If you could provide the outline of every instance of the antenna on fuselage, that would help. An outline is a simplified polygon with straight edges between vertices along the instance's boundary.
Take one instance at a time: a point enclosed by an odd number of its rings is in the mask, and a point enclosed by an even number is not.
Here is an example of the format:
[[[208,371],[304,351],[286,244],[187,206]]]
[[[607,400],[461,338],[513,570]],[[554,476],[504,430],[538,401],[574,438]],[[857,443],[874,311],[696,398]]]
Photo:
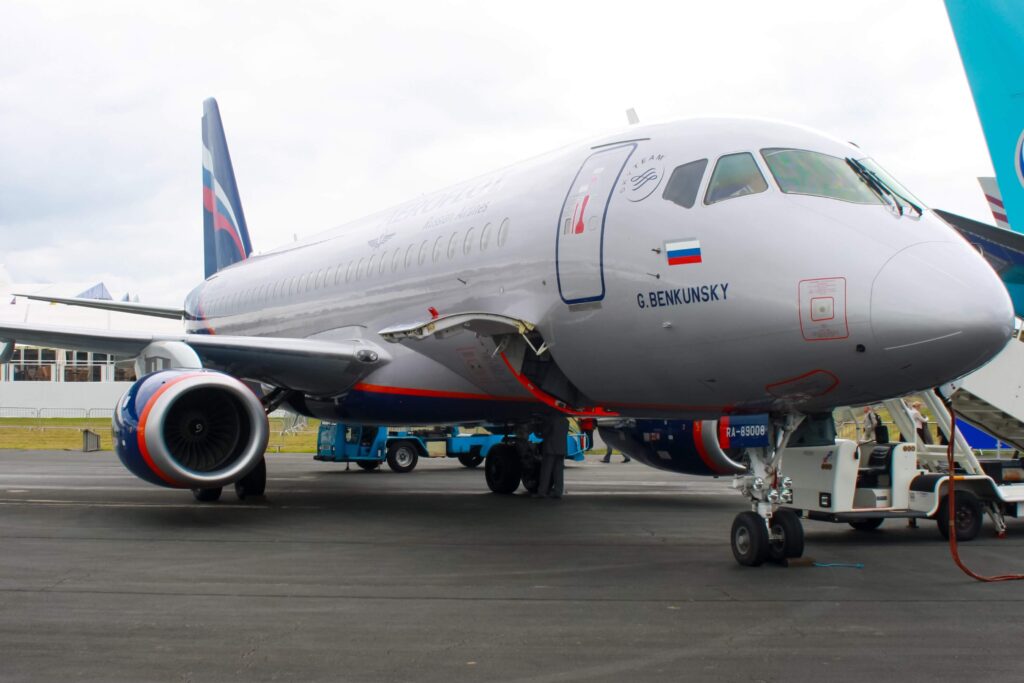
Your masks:
[[[626,112],[627,121],[629,125],[634,125],[639,123],[639,118],[634,108],[628,108]]]

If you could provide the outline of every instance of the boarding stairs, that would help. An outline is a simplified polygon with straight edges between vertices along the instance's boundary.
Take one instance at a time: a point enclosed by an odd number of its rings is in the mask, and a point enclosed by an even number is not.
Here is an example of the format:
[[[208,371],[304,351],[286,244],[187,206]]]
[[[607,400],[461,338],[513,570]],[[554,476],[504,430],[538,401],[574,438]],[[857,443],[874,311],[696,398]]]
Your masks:
[[[950,396],[958,420],[963,420],[1024,453],[1024,341],[1018,333],[998,355],[982,368],[950,385],[919,394],[934,418],[941,433],[948,439],[950,434],[949,414],[938,392]],[[992,478],[995,495],[1014,516],[1024,516],[1024,470],[1020,459],[990,458],[979,459],[959,429],[954,439],[954,459],[958,472],[967,475],[986,475]],[[948,472],[947,446],[939,444],[926,444],[916,432],[910,408],[904,400],[897,398],[883,402],[904,440],[916,442],[919,466],[931,472]],[[992,506],[993,521],[999,514],[996,507]],[[1003,527],[1000,520],[996,527]]]
[[[952,395],[953,406],[957,416],[1024,453],[1024,343],[1017,334],[999,354],[983,367],[954,384],[955,391]]]

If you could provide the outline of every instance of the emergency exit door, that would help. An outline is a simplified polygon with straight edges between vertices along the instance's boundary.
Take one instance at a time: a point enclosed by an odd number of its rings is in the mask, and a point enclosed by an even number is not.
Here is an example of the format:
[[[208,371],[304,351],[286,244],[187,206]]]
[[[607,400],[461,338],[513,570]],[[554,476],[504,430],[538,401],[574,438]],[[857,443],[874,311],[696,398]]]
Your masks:
[[[622,170],[637,144],[627,144],[597,151],[586,159],[577,174],[564,202],[559,221],[556,242],[556,271],[560,295],[565,304],[573,304],[600,301],[605,296],[604,268],[604,233],[609,203],[616,189]]]

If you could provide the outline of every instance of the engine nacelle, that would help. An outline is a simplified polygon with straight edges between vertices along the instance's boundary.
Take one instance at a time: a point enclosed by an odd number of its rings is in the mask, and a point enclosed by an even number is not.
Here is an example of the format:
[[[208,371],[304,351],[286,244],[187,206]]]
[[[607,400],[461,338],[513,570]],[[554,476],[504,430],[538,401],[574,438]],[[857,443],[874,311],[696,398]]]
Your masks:
[[[261,402],[251,390],[235,378],[219,372],[204,370],[164,370],[147,375],[136,381],[120,400],[114,411],[113,426],[116,452],[124,465],[135,475],[151,483],[172,488],[216,488],[235,482],[257,465],[265,452],[269,436],[269,424]]]
[[[753,416],[727,416],[717,420],[667,420],[645,419],[631,420],[612,425],[599,425],[600,435],[605,442],[631,457],[652,467],[681,473],[705,475],[726,475],[741,474],[748,469],[738,460],[740,447],[762,447],[768,445],[769,433],[767,415]]]

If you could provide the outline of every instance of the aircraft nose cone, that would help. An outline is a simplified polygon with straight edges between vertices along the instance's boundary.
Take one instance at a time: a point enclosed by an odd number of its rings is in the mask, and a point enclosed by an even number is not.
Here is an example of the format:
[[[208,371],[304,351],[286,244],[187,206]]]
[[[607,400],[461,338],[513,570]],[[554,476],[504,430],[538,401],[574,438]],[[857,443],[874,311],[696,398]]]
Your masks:
[[[871,299],[871,326],[883,358],[891,369],[910,374],[921,388],[938,385],[968,373],[986,362],[1003,348],[1012,334],[1014,315],[1009,295],[998,277],[980,255],[967,244],[958,242],[930,242],[913,245],[899,252],[882,267],[873,284]]]

